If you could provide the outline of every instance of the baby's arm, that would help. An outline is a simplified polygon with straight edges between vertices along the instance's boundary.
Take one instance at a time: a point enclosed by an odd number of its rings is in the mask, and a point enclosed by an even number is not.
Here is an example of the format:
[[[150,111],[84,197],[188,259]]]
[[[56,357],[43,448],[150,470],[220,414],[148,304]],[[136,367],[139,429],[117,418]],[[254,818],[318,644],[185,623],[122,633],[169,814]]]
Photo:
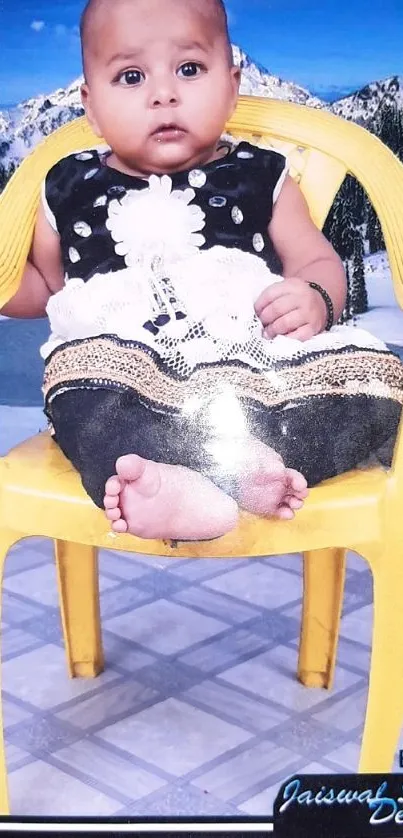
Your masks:
[[[46,316],[46,306],[50,296],[62,288],[64,284],[59,235],[53,230],[46,218],[42,205],[40,204],[32,243],[28,259],[20,285],[15,295],[2,308],[0,313],[11,317],[30,318],[37,318]]]
[[[282,262],[285,282],[272,285],[263,292],[256,302],[255,309],[265,328],[266,336],[272,338],[278,335],[286,335],[301,340],[306,340],[325,329],[327,317],[327,308],[321,295],[309,286],[308,282],[313,282],[321,286],[330,296],[334,311],[334,323],[338,320],[344,308],[346,296],[346,280],[343,264],[331,245],[313,223],[303,194],[291,177],[287,176],[274,208],[272,220],[269,225],[269,233],[275,249]]]

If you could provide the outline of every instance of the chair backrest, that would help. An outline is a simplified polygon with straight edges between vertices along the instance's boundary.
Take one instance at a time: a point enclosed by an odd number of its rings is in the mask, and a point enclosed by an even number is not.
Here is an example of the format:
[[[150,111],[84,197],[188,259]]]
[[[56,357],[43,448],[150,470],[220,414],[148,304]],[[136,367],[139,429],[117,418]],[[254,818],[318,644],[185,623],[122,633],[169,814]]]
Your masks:
[[[359,126],[321,110],[266,98],[240,96],[236,112],[226,127],[231,134],[265,145],[277,148],[287,154],[292,174],[298,182],[308,202],[312,216],[318,227],[322,227],[337,192],[347,173],[354,175],[365,189],[379,217],[387,249],[397,299],[403,308],[403,165],[381,141]],[[17,290],[30,248],[42,181],[50,167],[62,157],[74,151],[101,145],[103,141],[94,135],[84,116],[61,127],[39,144],[18,168],[0,197],[0,309]]]

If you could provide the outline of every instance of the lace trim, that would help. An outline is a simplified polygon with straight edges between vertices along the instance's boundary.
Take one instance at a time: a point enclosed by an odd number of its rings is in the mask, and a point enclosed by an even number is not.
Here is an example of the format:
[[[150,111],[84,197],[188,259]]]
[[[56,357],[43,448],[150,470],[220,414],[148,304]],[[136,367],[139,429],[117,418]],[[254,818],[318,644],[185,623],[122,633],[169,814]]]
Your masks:
[[[209,400],[214,390],[230,387],[237,397],[251,399],[272,408],[297,399],[322,396],[365,396],[391,399],[403,405],[403,366],[398,358],[388,352],[372,350],[354,350],[347,352],[331,352],[308,358],[297,366],[291,362],[283,366],[279,371],[261,372],[242,365],[225,363],[196,368],[189,378],[179,379],[166,372],[149,351],[138,346],[120,344],[116,339],[101,337],[58,348],[50,358],[46,366],[43,389],[45,399],[51,401],[61,388],[100,387],[122,387],[131,389],[150,402],[175,410],[180,410],[187,406],[190,400]]]

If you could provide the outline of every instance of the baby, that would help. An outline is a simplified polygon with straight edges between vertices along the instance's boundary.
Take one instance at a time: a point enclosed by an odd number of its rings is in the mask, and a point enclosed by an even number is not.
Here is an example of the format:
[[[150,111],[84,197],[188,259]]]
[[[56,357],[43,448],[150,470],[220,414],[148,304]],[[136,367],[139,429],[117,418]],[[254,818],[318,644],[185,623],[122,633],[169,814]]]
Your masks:
[[[334,326],[345,305],[346,283],[342,263],[320,231],[314,226],[299,188],[288,174],[284,155],[242,142],[237,146],[221,139],[236,104],[241,73],[233,62],[222,0],[89,0],[80,22],[84,73],[82,98],[89,123],[106,146],[78,151],[56,164],[45,179],[31,252],[19,290],[2,312],[10,316],[49,316],[52,333],[41,353],[46,361],[44,389],[45,407],[56,441],[81,474],[82,483],[96,504],[103,507],[114,531],[129,532],[146,538],[199,539],[218,537],[236,526],[240,508],[255,514],[290,519],[302,505],[311,484],[358,465],[387,444],[389,465],[402,402],[403,389],[400,362],[379,342],[358,330]]]

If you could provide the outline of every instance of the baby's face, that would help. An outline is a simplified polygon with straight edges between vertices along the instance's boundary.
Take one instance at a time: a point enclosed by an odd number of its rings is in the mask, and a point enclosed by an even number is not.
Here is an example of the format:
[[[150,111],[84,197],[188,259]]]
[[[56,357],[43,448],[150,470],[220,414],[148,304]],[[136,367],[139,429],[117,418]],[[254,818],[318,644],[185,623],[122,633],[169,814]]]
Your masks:
[[[110,164],[125,171],[143,175],[168,173],[203,164],[214,158],[217,142],[236,103],[239,83],[239,70],[229,66],[224,37],[215,29],[214,24],[198,13],[194,5],[186,0],[118,0],[97,13],[92,26],[86,55],[87,83],[83,87],[83,101],[90,121],[97,134],[104,138],[113,151]]]

